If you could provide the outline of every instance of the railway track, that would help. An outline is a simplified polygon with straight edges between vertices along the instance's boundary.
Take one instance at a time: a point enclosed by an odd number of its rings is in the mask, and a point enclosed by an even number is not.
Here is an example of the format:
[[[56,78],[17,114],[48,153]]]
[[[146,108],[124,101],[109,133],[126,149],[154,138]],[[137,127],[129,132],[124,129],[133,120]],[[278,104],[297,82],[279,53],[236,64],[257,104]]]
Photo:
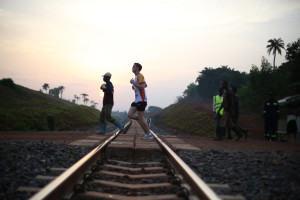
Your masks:
[[[233,199],[237,200],[245,198],[238,196],[226,195],[226,191],[231,189],[225,184],[208,184],[201,180],[176,154],[163,140],[154,133],[154,139],[151,141],[143,141],[143,147],[136,141],[140,141],[138,137],[142,137],[143,131],[139,124],[135,121],[126,124],[124,129],[106,137],[99,145],[88,154],[68,169],[53,169],[51,170],[63,172],[57,177],[43,176],[42,179],[53,180],[42,189],[36,189],[36,193],[29,200],[43,200],[69,199],[73,200],[98,199],[133,200],[141,199],[146,200],[153,199],[157,200],[210,199],[222,200]],[[115,144],[122,147],[122,143],[118,142],[118,137],[123,137],[125,133],[133,135],[133,148],[117,148]],[[155,145],[160,148],[152,148]]]

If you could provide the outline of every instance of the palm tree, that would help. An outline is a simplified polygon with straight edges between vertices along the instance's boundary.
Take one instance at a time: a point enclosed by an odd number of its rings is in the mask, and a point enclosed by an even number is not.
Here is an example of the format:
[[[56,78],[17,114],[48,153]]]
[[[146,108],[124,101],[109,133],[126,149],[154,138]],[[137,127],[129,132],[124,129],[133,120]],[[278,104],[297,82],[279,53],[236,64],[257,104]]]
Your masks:
[[[59,88],[54,88],[49,90],[49,95],[53,96],[57,98],[59,98],[59,92],[60,92]]]
[[[277,51],[281,56],[281,49],[284,49],[284,43],[282,39],[281,38],[277,39],[273,38],[275,39],[271,39],[267,41],[270,43],[270,44],[266,46],[268,54],[270,55],[271,51],[274,56],[273,66],[275,69],[275,60]]]
[[[88,94],[83,93],[80,95],[84,96],[82,97],[84,104],[86,101],[85,100],[88,95]]]
[[[61,98],[62,100],[62,96],[63,90],[66,88],[64,86],[60,86],[58,87],[59,91],[60,95],[61,93]]]
[[[50,87],[48,83],[44,83],[42,87],[43,87],[43,88],[46,92],[46,94],[49,87]]]
[[[76,95],[74,95],[75,101],[77,101],[77,105],[78,103],[78,99],[79,101],[80,97]]]
[[[96,108],[96,105],[99,104],[94,101],[90,101],[90,102],[92,105],[91,106],[92,108]]]
[[[84,98],[83,100],[85,104],[90,100],[88,98]]]

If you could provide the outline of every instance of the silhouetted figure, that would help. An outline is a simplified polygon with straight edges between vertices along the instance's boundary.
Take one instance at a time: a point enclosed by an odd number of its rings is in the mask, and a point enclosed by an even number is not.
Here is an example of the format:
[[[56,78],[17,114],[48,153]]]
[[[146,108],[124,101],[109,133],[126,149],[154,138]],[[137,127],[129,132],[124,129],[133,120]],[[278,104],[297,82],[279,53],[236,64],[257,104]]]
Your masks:
[[[113,85],[110,80],[112,75],[108,72],[103,75],[103,82],[104,80],[105,84],[101,85],[100,89],[104,92],[103,102],[103,106],[100,115],[100,131],[96,134],[104,134],[106,131],[106,121],[108,121],[112,123],[120,129],[120,130],[123,129],[124,125],[120,122],[112,117],[111,114],[111,113],[114,103],[113,97],[114,89]]]
[[[214,96],[213,97],[213,105],[214,119],[216,122],[216,138],[215,136],[214,140],[222,140],[222,133],[220,127],[220,121],[223,114],[223,110],[225,109],[220,110],[220,112],[218,112],[220,108],[223,101],[223,90],[221,87],[219,90],[219,94]]]
[[[249,131],[240,127],[238,122],[239,120],[239,109],[240,111],[239,104],[239,98],[237,94],[237,87],[233,86],[235,87],[232,87],[232,91],[234,96],[234,108],[232,120],[233,124],[235,124],[239,129],[242,133],[244,133],[245,138],[249,137],[248,136],[248,133]],[[227,135],[228,133],[227,139],[232,138],[231,134],[231,130],[229,129],[227,129]]]
[[[220,124],[221,128],[221,135],[225,135],[225,127],[229,127],[230,128],[236,133],[237,137],[237,142],[242,136],[242,135],[238,127],[232,122],[232,118],[234,114],[234,96],[231,90],[229,89],[227,80],[223,80],[225,81],[222,81],[222,87],[224,90],[223,97],[223,101],[221,105],[220,110],[216,113],[219,114],[221,109],[224,108],[223,116],[222,116]]]
[[[265,125],[264,124],[264,128],[265,134],[264,135],[266,140],[271,141],[276,141],[277,139],[277,133],[278,125],[279,113],[280,113],[279,109],[279,105],[277,101],[277,100],[274,99],[274,92],[269,92],[269,99],[265,101],[264,106],[263,116]]]

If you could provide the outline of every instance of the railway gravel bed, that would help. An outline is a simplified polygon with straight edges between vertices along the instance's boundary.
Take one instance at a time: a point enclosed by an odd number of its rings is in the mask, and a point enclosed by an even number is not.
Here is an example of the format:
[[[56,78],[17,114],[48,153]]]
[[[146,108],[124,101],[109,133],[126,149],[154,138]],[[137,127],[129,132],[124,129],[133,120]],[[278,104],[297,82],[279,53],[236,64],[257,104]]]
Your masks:
[[[220,150],[204,149],[200,152],[190,151],[182,151],[178,152],[181,158],[207,183],[228,183],[232,189],[233,194],[240,194],[249,199],[263,200],[264,199],[299,199],[298,195],[300,190],[300,176],[299,172],[300,164],[300,158],[299,151],[267,151],[263,152],[255,151],[238,151]],[[90,151],[93,147],[80,147],[70,146],[64,142],[38,142],[0,142],[0,173],[1,177],[0,186],[0,199],[11,200],[26,199],[29,197],[26,193],[16,192],[17,187],[37,184],[33,178],[37,175],[48,175],[50,167],[69,167]]]
[[[68,168],[77,161],[89,152],[91,151],[92,147],[88,147],[70,146],[66,143],[62,142],[0,142],[0,189],[0,199],[5,200],[15,200],[28,199],[30,196],[24,192],[16,192],[17,188],[21,186],[38,185],[38,183],[33,179],[38,175],[48,175],[50,167],[63,167]]]
[[[229,184],[232,189],[232,194],[242,194],[246,199],[253,200],[265,200],[269,199],[276,200],[292,200],[299,199],[300,183],[300,176],[299,172],[300,164],[300,157],[299,152],[267,151],[265,152],[253,151],[204,150],[198,152],[183,151],[177,153],[206,183],[224,183]]]

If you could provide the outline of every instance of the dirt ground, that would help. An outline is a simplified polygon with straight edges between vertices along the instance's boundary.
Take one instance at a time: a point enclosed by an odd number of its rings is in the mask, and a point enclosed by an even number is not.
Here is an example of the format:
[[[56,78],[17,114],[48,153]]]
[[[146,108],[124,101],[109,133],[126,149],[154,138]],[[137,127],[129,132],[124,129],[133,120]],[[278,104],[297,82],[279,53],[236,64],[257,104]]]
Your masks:
[[[168,131],[176,133],[184,141],[189,144],[200,148],[201,149],[229,150],[239,150],[262,151],[300,151],[300,143],[290,142],[270,142],[262,140],[249,138],[248,140],[243,139],[239,141],[230,140],[216,141],[212,140],[212,138],[206,138],[189,134],[175,130],[169,129]],[[87,138],[88,136],[95,135],[95,133],[87,132],[71,132],[64,131],[66,132],[0,132],[0,142],[3,141],[42,141],[65,142],[71,142]]]

